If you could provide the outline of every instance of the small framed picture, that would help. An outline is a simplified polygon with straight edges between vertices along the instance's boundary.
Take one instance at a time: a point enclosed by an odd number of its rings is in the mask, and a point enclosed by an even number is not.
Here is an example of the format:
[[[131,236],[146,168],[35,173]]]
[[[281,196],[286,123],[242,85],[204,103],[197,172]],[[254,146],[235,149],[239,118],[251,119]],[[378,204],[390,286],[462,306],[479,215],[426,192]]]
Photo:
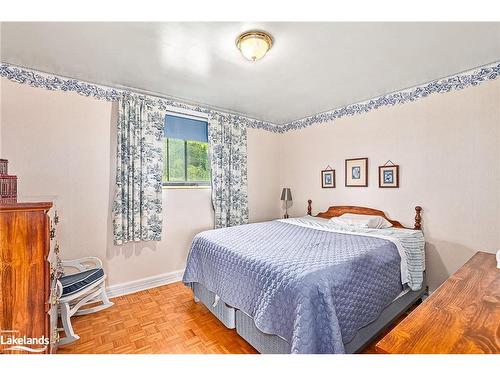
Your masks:
[[[379,188],[399,188],[399,165],[389,165],[385,166],[379,166]]]
[[[328,170],[322,170],[321,173],[322,188],[335,188],[335,170],[331,169],[326,169]]]
[[[357,158],[353,159],[345,159],[345,187],[368,187],[368,158]]]

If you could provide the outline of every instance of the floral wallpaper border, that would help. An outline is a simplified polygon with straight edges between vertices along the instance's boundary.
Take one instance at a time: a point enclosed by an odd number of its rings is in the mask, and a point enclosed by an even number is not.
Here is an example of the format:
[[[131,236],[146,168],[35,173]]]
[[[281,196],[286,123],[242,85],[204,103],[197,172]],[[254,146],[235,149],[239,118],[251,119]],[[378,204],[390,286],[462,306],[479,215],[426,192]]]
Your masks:
[[[500,60],[477,68],[402,90],[324,112],[280,125],[243,116],[224,112],[196,105],[189,104],[174,100],[134,93],[130,91],[116,89],[36,71],[5,63],[0,63],[0,76],[15,82],[45,89],[75,92],[81,95],[107,101],[115,101],[124,93],[143,97],[162,110],[168,107],[184,109],[206,114],[216,113],[221,114],[233,121],[244,125],[249,128],[262,129],[277,133],[282,133],[336,120],[343,117],[366,113],[385,106],[392,106],[412,102],[436,93],[444,93],[478,85],[484,82],[498,78],[500,74]]]
[[[500,61],[473,69],[441,79],[377,97],[336,109],[331,110],[281,125],[275,131],[279,133],[284,133],[291,130],[295,130],[339,119],[343,117],[366,113],[384,106],[392,106],[412,102],[436,93],[444,93],[456,90],[460,90],[470,86],[476,86],[486,81],[496,79],[500,74]]]
[[[271,123],[204,107],[185,103],[176,100],[135,93],[131,91],[112,88],[74,79],[41,72],[34,70],[21,67],[6,63],[0,63],[0,76],[21,84],[27,84],[33,87],[56,91],[74,92],[83,96],[92,97],[99,100],[112,101],[117,101],[123,95],[137,96],[147,101],[148,105],[156,106],[159,110],[164,110],[170,107],[185,109],[192,111],[209,115],[213,113],[221,114],[230,118],[235,122],[243,124],[247,127],[267,130],[272,132],[276,130],[276,125]]]

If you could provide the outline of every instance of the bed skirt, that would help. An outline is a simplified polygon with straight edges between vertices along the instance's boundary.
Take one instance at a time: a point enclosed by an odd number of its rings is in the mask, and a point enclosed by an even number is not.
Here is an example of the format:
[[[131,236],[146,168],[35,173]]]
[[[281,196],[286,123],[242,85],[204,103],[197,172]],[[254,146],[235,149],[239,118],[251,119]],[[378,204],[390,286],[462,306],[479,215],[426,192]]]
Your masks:
[[[227,328],[236,329],[237,333],[251,345],[260,353],[265,354],[288,354],[291,350],[290,344],[285,340],[277,335],[264,333],[257,328],[254,322],[253,318],[241,311],[229,306],[221,300],[216,301],[216,294],[208,290],[201,283],[190,283],[186,285],[192,289],[196,299],[200,300]],[[424,297],[427,290],[424,272],[424,287],[418,291],[409,291],[398,298],[385,308],[376,320],[359,330],[353,339],[349,342],[345,344],[345,352],[349,354],[359,352],[364,348],[380,333],[419,299]]]
[[[260,353],[265,354],[290,354],[290,346],[288,342],[282,338],[276,335],[268,334],[264,333],[257,328],[252,317],[239,310],[236,310],[236,330],[239,335]]]
[[[397,317],[420,298],[423,292],[419,292],[408,291],[384,309],[378,319],[358,331],[356,335],[352,340],[345,344],[345,353],[350,354],[355,353],[360,351],[364,348]],[[252,318],[240,310],[236,310],[236,332],[260,353],[267,354],[289,354],[291,350],[290,344],[284,339],[276,335],[268,334],[264,333],[257,328]]]
[[[189,283],[188,285],[193,291],[195,298],[202,302],[227,328],[234,329],[236,328],[236,310],[232,307],[228,306],[224,301],[216,299],[216,295],[212,292],[205,288],[202,284],[198,283]]]

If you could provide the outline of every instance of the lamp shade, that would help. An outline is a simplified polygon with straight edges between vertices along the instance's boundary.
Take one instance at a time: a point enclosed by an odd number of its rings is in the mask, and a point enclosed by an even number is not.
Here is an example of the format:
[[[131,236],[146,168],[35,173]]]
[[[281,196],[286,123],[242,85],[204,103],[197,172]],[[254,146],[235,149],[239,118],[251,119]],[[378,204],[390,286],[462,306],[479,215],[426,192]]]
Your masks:
[[[283,188],[281,195],[281,201],[292,201],[292,196],[290,188]]]

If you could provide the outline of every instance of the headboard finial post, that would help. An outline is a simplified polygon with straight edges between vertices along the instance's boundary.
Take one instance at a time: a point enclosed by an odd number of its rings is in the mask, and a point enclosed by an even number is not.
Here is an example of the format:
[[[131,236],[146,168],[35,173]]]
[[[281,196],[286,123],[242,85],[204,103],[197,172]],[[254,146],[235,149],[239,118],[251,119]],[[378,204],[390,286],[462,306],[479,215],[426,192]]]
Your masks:
[[[310,199],[308,200],[307,215],[311,215],[312,211],[312,200]]]
[[[414,229],[419,230],[421,229],[421,215],[422,207],[420,206],[416,206],[415,209],[416,212],[415,219]]]

